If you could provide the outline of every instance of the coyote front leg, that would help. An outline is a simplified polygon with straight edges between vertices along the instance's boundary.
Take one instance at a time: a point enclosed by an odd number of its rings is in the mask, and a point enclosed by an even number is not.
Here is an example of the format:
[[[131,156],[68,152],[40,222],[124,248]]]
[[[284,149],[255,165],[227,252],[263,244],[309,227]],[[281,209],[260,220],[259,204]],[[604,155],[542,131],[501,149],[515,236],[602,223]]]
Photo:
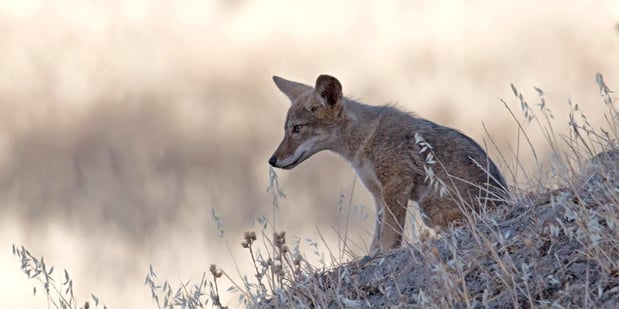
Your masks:
[[[369,252],[370,256],[374,255],[384,250],[381,245],[381,238],[382,238],[385,213],[385,209],[386,209],[384,201],[382,197],[379,193],[374,194],[374,192],[371,192],[374,196],[374,200],[376,208],[376,215],[375,230]]]
[[[377,213],[376,225],[374,237],[370,249],[370,255],[390,249],[400,247],[403,235],[406,216],[408,198],[413,187],[412,180],[404,179],[399,179],[391,182],[384,186],[380,195],[373,192]]]
[[[397,178],[392,180],[383,187],[383,197],[386,206],[384,216],[383,231],[381,239],[381,245],[383,250],[386,250],[396,248],[400,246],[402,241],[407,210],[408,201],[413,185],[412,179],[404,178]]]

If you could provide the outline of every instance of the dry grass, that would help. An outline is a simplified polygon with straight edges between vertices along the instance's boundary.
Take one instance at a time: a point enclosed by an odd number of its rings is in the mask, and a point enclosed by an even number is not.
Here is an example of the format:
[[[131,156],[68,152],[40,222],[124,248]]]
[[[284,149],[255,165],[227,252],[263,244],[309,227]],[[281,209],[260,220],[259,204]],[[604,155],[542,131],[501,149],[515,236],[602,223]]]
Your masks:
[[[263,267],[256,272],[258,279],[271,272],[268,294],[261,282],[256,290],[250,285],[242,292],[245,304],[251,307],[319,307],[323,308],[354,307],[512,307],[614,307],[619,301],[619,241],[617,228],[619,221],[619,149],[617,145],[617,117],[611,92],[599,74],[596,79],[607,108],[607,131],[594,128],[579,111],[578,106],[573,105],[569,121],[571,130],[569,136],[557,136],[553,132],[550,120],[553,116],[544,99],[544,92],[538,88],[540,115],[536,115],[521,93],[513,86],[514,94],[521,105],[524,116],[523,139],[528,138],[524,130],[528,123],[536,124],[546,137],[554,153],[554,162],[547,170],[545,178],[528,178],[528,191],[512,188],[512,197],[496,210],[483,214],[471,214],[464,226],[451,229],[438,240],[421,242],[371,258],[367,257],[323,271],[304,264],[302,257],[279,249],[274,262],[251,259]],[[516,170],[523,168],[516,164],[511,173],[514,179]]]
[[[275,222],[280,199],[284,197],[276,173],[271,169],[269,190],[273,198],[273,213],[271,218],[260,217],[260,233],[246,232],[240,245],[249,253],[245,263],[252,263],[255,273],[251,275],[235,274],[212,265],[198,283],[181,283],[174,287],[167,281],[159,285],[156,273],[150,268],[145,281],[157,306],[161,308],[196,308],[209,304],[220,308],[239,303],[249,307],[341,308],[352,307],[416,307],[433,308],[496,307],[613,308],[619,301],[619,145],[617,137],[619,118],[610,89],[605,85],[602,75],[597,75],[596,80],[606,108],[606,124],[591,124],[572,102],[568,123],[571,132],[567,135],[555,135],[551,122],[554,116],[546,104],[543,90],[537,89],[539,111],[533,109],[516,87],[512,86],[514,94],[522,109],[523,120],[514,115],[524,145],[532,129],[544,135],[553,153],[552,164],[540,173],[527,172],[517,161],[522,150],[519,144],[512,165],[504,159],[505,172],[515,184],[519,173],[525,174],[526,183],[511,189],[511,196],[500,208],[480,214],[469,213],[465,224],[445,232],[440,239],[418,242],[374,257],[356,258],[347,252],[346,231],[342,232],[342,245],[337,252],[329,251],[334,260],[355,259],[350,262],[329,266],[322,257],[318,266],[310,263],[308,258],[299,248],[299,240],[289,245],[285,232],[278,231]],[[52,278],[53,268],[48,269],[43,260],[34,258],[25,248],[14,248],[14,252],[21,260],[23,269],[29,277],[39,281],[48,297],[48,307],[78,308],[72,289],[73,284],[65,270],[65,279],[59,287]],[[238,300],[222,299],[221,287],[227,280],[232,286],[226,291],[238,294]],[[221,227],[220,218],[213,212],[214,221]],[[95,305],[102,305],[94,295]],[[535,149],[531,148],[531,154],[536,157]]]
[[[400,0],[360,3],[322,1],[130,1],[0,0],[0,198],[3,240],[0,248],[22,243],[34,255],[54,265],[60,283],[63,269],[68,269],[76,285],[75,294],[82,306],[92,291],[110,307],[142,308],[152,304],[151,296],[142,285],[149,263],[174,286],[188,279],[197,284],[213,262],[236,278],[241,278],[230,256],[236,256],[241,273],[253,278],[249,252],[238,245],[247,229],[257,231],[256,249],[263,248],[260,228],[247,226],[257,216],[271,213],[266,162],[281,138],[282,124],[289,101],[274,88],[270,76],[275,74],[309,82],[320,73],[331,73],[345,82],[345,92],[370,104],[392,102],[435,121],[459,129],[480,142],[484,136],[480,126],[482,120],[507,158],[512,158],[507,145],[513,145],[517,128],[495,98],[511,98],[507,80],[520,85],[542,85],[549,90],[548,99],[559,103],[568,95],[585,107],[592,122],[597,115],[597,90],[590,84],[595,71],[605,71],[609,80],[618,80],[619,56],[619,33],[615,29],[619,2],[614,0],[556,2],[522,1],[493,2],[463,1],[436,2]],[[322,251],[324,244],[314,226],[318,225],[339,264],[367,252],[362,241],[370,239],[373,220],[361,220],[344,202],[341,215],[334,210],[340,193],[348,195],[354,172],[345,161],[325,152],[293,171],[279,173],[289,200],[281,204],[276,231],[286,231],[289,247],[300,237],[300,249],[319,270],[324,267],[305,238],[310,236]],[[27,280],[21,273],[8,249],[1,256],[0,307],[39,308],[45,299],[40,287],[35,298]],[[351,205],[373,215],[372,198],[359,183]],[[225,233],[232,255],[215,235],[210,213],[213,208],[225,221]],[[233,307],[237,300],[227,293],[228,281],[223,277],[220,286],[222,302]],[[542,133],[530,136],[542,162],[546,160]],[[565,103],[553,109],[557,118],[566,119]],[[521,156],[518,161],[535,174],[528,157]],[[325,267],[332,266],[331,253],[324,252]],[[339,230],[343,238],[339,244],[333,230]],[[271,239],[271,227],[264,233]],[[529,187],[523,180],[517,186]]]

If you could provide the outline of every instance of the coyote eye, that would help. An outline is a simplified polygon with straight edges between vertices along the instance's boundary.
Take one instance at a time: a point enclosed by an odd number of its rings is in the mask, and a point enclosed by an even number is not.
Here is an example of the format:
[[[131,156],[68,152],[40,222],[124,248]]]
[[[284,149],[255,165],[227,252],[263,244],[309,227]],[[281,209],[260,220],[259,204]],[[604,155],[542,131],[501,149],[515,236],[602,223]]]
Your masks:
[[[301,125],[294,125],[292,129],[292,133],[299,133],[301,129]]]

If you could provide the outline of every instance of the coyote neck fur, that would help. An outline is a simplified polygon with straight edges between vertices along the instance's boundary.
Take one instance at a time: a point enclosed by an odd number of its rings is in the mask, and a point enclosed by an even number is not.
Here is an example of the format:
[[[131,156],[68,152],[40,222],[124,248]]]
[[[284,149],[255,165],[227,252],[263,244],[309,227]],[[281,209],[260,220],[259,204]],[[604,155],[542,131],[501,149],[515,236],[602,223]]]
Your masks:
[[[334,141],[332,150],[340,155],[354,166],[362,165],[361,159],[369,144],[375,136],[376,131],[380,124],[385,106],[371,106],[359,103],[343,97],[342,104],[343,102],[342,125],[337,140]]]

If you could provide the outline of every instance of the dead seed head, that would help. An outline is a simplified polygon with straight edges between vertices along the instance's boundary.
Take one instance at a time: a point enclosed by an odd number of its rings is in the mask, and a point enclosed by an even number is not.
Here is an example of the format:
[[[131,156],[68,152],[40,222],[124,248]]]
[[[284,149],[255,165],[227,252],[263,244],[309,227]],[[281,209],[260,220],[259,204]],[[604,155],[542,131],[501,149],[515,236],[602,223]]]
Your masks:
[[[251,244],[257,239],[256,234],[255,232],[251,231],[250,232],[246,232],[244,233],[244,237],[245,241],[249,244]]]
[[[279,264],[273,266],[273,273],[277,275],[282,275],[284,274],[282,266]]]
[[[212,295],[211,297],[214,305],[217,306],[221,306],[220,301],[220,299],[219,295]]]
[[[274,240],[275,246],[281,249],[281,248],[285,243],[286,242],[285,235],[285,231],[284,233],[283,231],[279,233],[275,232],[274,235]]]
[[[223,274],[222,272],[218,270],[217,266],[215,264],[211,264],[209,270],[213,276],[214,278],[218,278],[222,276]]]

